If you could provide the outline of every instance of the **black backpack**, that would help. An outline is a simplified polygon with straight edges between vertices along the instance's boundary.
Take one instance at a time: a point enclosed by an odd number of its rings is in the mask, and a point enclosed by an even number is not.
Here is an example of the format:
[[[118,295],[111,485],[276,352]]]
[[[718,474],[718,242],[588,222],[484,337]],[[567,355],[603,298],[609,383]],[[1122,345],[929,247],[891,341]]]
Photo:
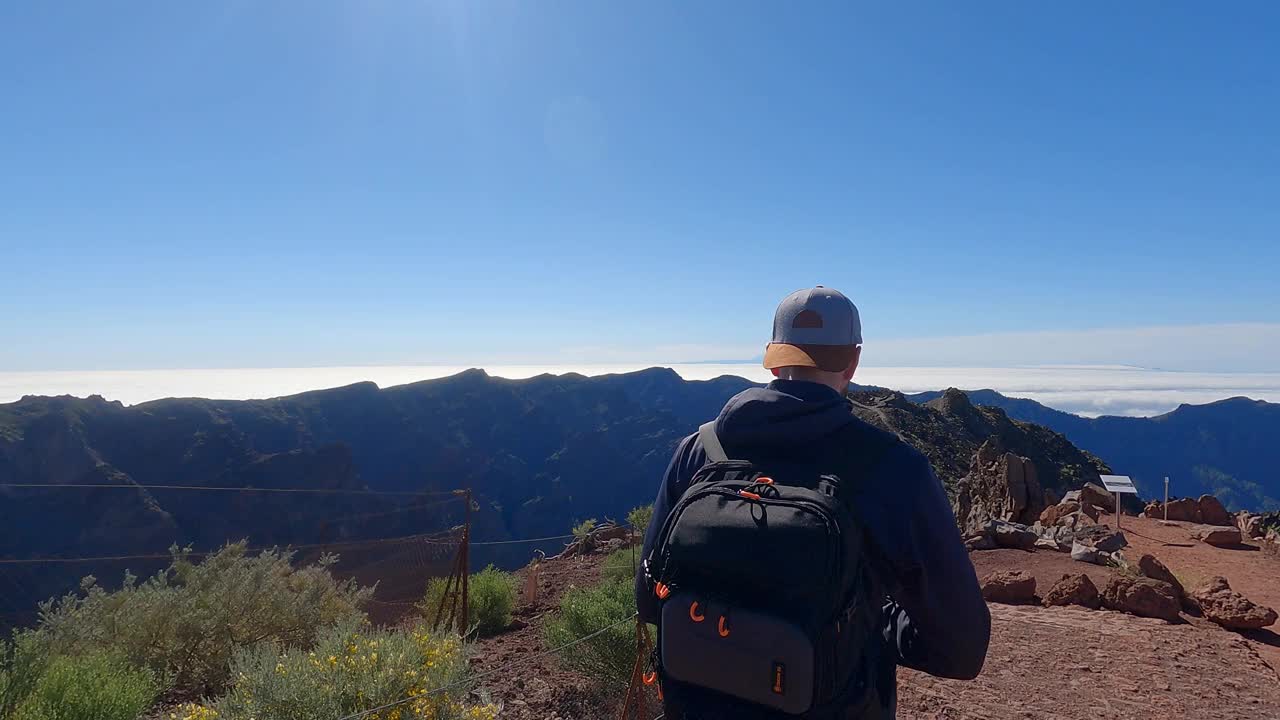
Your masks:
[[[663,524],[643,568],[659,603],[658,643],[652,659],[662,681],[713,691],[764,710],[816,718],[835,713],[857,702],[873,681],[881,620],[881,599],[874,594],[862,529],[851,511],[849,486],[831,469],[856,482],[890,443],[891,436],[852,426],[820,444],[835,451],[800,453],[800,462],[778,462],[775,468],[727,458],[712,422],[698,431],[709,462],[697,472]]]

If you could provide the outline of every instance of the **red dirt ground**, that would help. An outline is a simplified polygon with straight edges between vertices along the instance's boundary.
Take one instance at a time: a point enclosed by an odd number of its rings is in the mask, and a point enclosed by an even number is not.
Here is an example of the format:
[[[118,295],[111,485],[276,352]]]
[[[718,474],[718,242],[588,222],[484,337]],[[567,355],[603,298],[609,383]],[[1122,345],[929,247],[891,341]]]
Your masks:
[[[974,682],[945,681],[904,669],[900,674],[899,718],[944,719],[1061,718],[1067,720],[1174,718],[1235,720],[1241,718],[1280,718],[1280,636],[1269,629],[1246,635],[1227,631],[1196,617],[1177,625],[1113,612],[1068,608],[991,605],[993,620],[992,644],[983,674]],[[1256,602],[1280,608],[1280,559],[1248,545],[1237,549],[1216,548],[1192,539],[1187,526],[1165,526],[1155,520],[1124,517],[1123,524],[1130,546],[1124,554],[1134,562],[1143,552],[1155,555],[1191,588],[1212,574],[1224,575],[1235,589]],[[483,681],[479,690],[504,705],[503,717],[519,720],[597,720],[616,716],[616,699],[605,699],[592,692],[585,678],[561,667],[554,655],[527,663]],[[527,627],[478,642],[473,667],[479,673],[543,649],[541,625],[565,587],[597,581],[601,556],[547,562],[542,569],[543,596],[536,606],[522,608],[519,618]],[[1036,576],[1040,593],[1045,591],[1063,574],[1086,572],[1101,589],[1112,570],[1071,561],[1066,553],[995,550],[970,554],[979,577],[996,570],[1024,570]]]
[[[517,720],[600,718],[616,715],[612,700],[594,691],[586,678],[562,666],[557,657],[549,656],[518,664],[509,672],[501,672],[481,682],[474,698],[499,702],[503,707],[502,718]],[[473,673],[483,673],[521,660],[523,656],[544,650],[542,623],[555,609],[563,592],[570,587],[591,585],[599,581],[603,556],[583,556],[545,562],[540,569],[539,596],[536,604],[530,604],[524,596],[524,571],[519,572],[521,583],[519,609],[516,614],[518,629],[495,637],[482,639],[475,644],[472,665]]]

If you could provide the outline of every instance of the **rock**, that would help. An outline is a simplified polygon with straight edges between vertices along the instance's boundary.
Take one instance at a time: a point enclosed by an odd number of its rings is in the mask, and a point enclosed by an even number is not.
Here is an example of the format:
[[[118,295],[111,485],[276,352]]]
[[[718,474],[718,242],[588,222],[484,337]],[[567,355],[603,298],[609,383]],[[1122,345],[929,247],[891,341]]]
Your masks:
[[[1115,499],[1111,493],[1103,486],[1092,483],[1087,483],[1080,491],[1080,501],[1081,505],[1093,505],[1109,512],[1114,512],[1115,508]]]
[[[985,577],[981,584],[982,595],[987,601],[1007,604],[1026,604],[1034,601],[1036,582],[1035,578],[1031,574],[1021,571],[996,571]]]
[[[1150,501],[1144,508],[1143,515],[1149,518],[1161,519],[1163,513],[1162,504],[1158,501]]]
[[[1276,622],[1277,614],[1275,610],[1252,602],[1230,588],[1225,578],[1216,575],[1194,590],[1191,594],[1206,618],[1223,627],[1236,630],[1255,629],[1270,626]]]
[[[999,547],[992,536],[984,534],[980,534],[972,536],[965,541],[966,548],[971,551],[976,551],[993,550]]]
[[[1051,526],[1047,527],[1039,527],[1037,532],[1039,536],[1036,546],[1063,552],[1070,552],[1071,546],[1074,539],[1074,533],[1071,529],[1059,526]],[[1034,526],[1033,531],[1038,529]]]
[[[1112,527],[1104,525],[1089,525],[1078,527],[1074,532],[1074,539],[1079,542],[1093,546],[1097,546],[1099,542],[1117,533]]]
[[[1236,521],[1236,525],[1241,531],[1243,537],[1254,539],[1260,538],[1264,536],[1261,516],[1251,514],[1246,511],[1242,511],[1237,516]]]
[[[1062,502],[1067,502],[1069,501],[1079,503],[1081,499],[1082,493],[1080,490],[1073,490],[1065,493],[1061,501]]]
[[[1097,549],[1104,552],[1113,553],[1129,545],[1123,532],[1117,531],[1108,534],[1100,538],[1095,539],[1090,542]]]
[[[989,525],[990,535],[1000,547],[1029,550],[1033,548],[1038,536],[1025,526],[1019,524],[999,521],[992,521]]]
[[[1080,511],[1081,507],[1078,502],[1070,501],[1065,501],[1060,503],[1046,508],[1040,515],[1040,521],[1045,525],[1053,525],[1058,524],[1060,520],[1073,513]]]
[[[1202,495],[1198,501],[1201,519],[1204,524],[1222,526],[1235,525],[1232,518],[1220,501],[1214,495]]]
[[[1056,505],[1047,507],[1046,508],[1039,517],[1039,523],[1046,525],[1051,525],[1056,524],[1058,517],[1058,507]]]
[[[1190,498],[1183,498],[1169,501],[1161,511],[1160,517],[1164,520],[1164,510],[1167,509],[1167,519],[1174,521],[1201,523],[1200,505],[1198,501]]]
[[[1155,557],[1149,554],[1144,554],[1138,559],[1137,567],[1140,574],[1146,577],[1170,584],[1181,603],[1187,595],[1185,589],[1173,573]]]
[[[1092,609],[1099,609],[1101,605],[1101,599],[1095,585],[1087,575],[1082,573],[1073,575],[1063,575],[1061,579],[1055,583],[1044,597],[1043,603],[1046,607],[1051,606],[1077,605]]]
[[[1000,520],[1029,525],[1036,521],[1046,507],[1044,491],[1039,482],[1035,465],[1027,458],[1005,451],[998,437],[992,436],[982,444],[972,458],[969,473],[958,482],[956,497],[953,509],[964,531],[971,534],[991,520]]]
[[[1077,542],[1074,542],[1071,551],[1071,559],[1075,561],[1101,565],[1104,564],[1105,560],[1100,552],[1094,547]]]
[[[1051,489],[1046,488],[1044,491],[1044,501],[1047,506],[1051,506],[1059,504],[1060,500],[1055,492]]]
[[[1111,579],[1101,593],[1102,605],[1106,608],[1143,617],[1159,618],[1171,622],[1179,620],[1180,602],[1169,584],[1148,578],[1125,576],[1121,575]]]
[[[1233,547],[1241,544],[1241,535],[1239,529],[1233,526],[1223,526],[1201,525],[1193,530],[1194,537],[1208,544],[1218,547]]]
[[[1052,537],[1062,548],[1062,552],[1070,552],[1071,547],[1075,540],[1075,531],[1069,528],[1063,527],[1049,528],[1049,531],[1053,533]]]
[[[1064,546],[1052,537],[1041,536],[1034,542],[1034,549],[1043,549],[1058,552],[1070,552],[1070,545]]]
[[[1074,533],[1068,528],[1055,526],[1043,528],[1039,534],[1040,536],[1036,543],[1037,548],[1051,549],[1058,552],[1070,552],[1074,538]]]

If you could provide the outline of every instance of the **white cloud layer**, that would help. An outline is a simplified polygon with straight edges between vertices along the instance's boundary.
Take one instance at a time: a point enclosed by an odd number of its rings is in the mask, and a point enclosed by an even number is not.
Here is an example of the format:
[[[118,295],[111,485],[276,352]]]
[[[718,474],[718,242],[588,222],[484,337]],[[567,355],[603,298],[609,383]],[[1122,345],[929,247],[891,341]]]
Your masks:
[[[1031,398],[1052,407],[1079,414],[1152,415],[1166,412],[1183,403],[1197,404],[1240,395],[1280,403],[1280,373],[1225,373],[1160,371],[1120,366],[1085,367],[1065,366],[1001,368],[979,367],[869,367],[859,370],[856,382],[891,387],[908,393],[955,387],[966,389],[993,389],[1014,397]],[[25,395],[97,395],[131,404],[167,397],[202,397],[222,399],[268,398],[369,380],[386,387],[455,374],[467,366],[414,366],[236,369],[28,372],[0,372],[0,402],[11,402]],[[576,372],[592,375],[641,369],[648,364],[564,365],[496,365],[486,368],[490,374],[511,378],[525,378],[544,373]],[[688,364],[672,366],[686,379],[707,379],[722,375],[736,375],[764,383],[771,376],[757,364]]]
[[[869,334],[863,361],[883,366],[945,366],[972,367],[1050,365],[1118,365],[1220,372],[1265,372],[1274,370],[1280,353],[1280,323],[1233,323],[1226,324],[997,333],[965,336],[877,340]]]

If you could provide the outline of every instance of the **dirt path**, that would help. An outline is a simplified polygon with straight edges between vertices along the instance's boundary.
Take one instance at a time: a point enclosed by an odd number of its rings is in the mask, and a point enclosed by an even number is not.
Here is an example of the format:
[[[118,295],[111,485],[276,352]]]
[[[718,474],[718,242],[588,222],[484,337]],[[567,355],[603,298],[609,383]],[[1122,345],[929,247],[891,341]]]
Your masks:
[[[1069,719],[1190,718],[1209,720],[1237,720],[1241,718],[1280,718],[1280,679],[1249,642],[1237,635],[1211,626],[1177,625],[1115,613],[1071,608],[1020,607],[992,605],[993,625],[992,647],[983,674],[974,682],[945,681],[910,671],[900,673],[899,718],[1058,718]]]
[[[1268,630],[1244,636],[1193,617],[1178,625],[1111,612],[1068,608],[992,605],[993,641],[983,675],[972,683],[945,681],[904,669],[900,674],[899,718],[957,719],[1054,718],[1077,720],[1192,718],[1197,720],[1280,719],[1280,637]],[[1280,559],[1252,549],[1221,549],[1191,539],[1189,527],[1170,527],[1145,518],[1124,518],[1125,529],[1131,545],[1125,552],[1132,560],[1149,551],[1191,586],[1213,574],[1225,575],[1233,587],[1255,601],[1280,608]],[[504,705],[503,717],[518,720],[598,720],[614,714],[618,698],[597,697],[584,677],[563,668],[556,656],[537,659],[481,682],[480,691]],[[537,604],[521,603],[520,629],[478,642],[472,669],[481,673],[543,650],[542,625],[566,588],[598,582],[602,555],[547,562],[542,568],[542,596]],[[1020,569],[1035,574],[1042,593],[1064,574],[1086,572],[1101,589],[1114,570],[1074,562],[1064,553],[997,550],[970,554],[979,577],[996,570]]]
[[[479,683],[477,698],[498,702],[503,706],[502,719],[507,720],[542,720],[558,718],[565,720],[607,718],[614,700],[597,696],[583,676],[565,668],[556,656],[547,656],[521,663],[507,672],[501,672]],[[519,661],[525,656],[543,651],[543,623],[556,608],[560,597],[568,588],[592,585],[600,580],[602,556],[585,556],[545,562],[540,569],[539,596],[536,603],[529,603],[524,594],[525,570],[518,573],[521,586],[519,608],[516,615],[518,629],[476,642],[472,662],[472,672],[481,673]]]

